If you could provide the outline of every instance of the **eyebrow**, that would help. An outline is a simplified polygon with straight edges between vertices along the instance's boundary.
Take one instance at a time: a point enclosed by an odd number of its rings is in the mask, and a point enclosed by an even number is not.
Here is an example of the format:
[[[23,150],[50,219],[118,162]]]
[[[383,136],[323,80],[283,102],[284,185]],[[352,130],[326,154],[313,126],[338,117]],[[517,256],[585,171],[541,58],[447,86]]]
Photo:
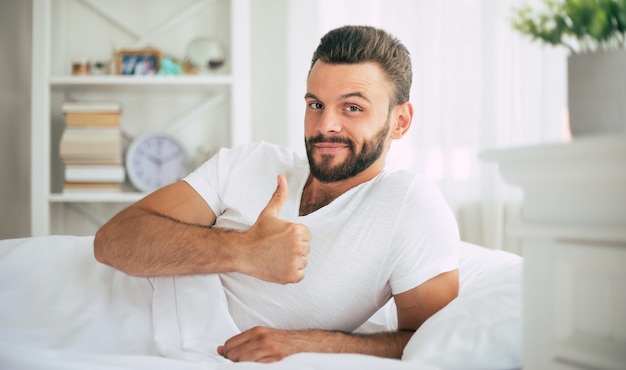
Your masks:
[[[343,100],[353,97],[358,97],[363,99],[371,103],[371,100],[366,96],[362,93],[357,91],[345,94],[340,97],[342,101]],[[307,92],[304,97],[305,99],[309,99],[320,100],[318,97],[313,94],[309,92]]]

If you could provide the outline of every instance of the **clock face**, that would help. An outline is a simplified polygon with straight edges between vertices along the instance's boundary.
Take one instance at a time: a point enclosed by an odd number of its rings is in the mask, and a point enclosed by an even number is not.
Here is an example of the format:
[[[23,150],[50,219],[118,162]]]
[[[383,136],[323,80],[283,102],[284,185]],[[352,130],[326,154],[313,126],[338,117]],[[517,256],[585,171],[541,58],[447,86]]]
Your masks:
[[[164,134],[152,134],[136,138],[128,149],[126,157],[126,166],[129,178],[132,184],[140,191],[150,192],[169,184],[173,183],[184,177],[187,173],[188,160],[186,152],[183,146],[171,136]]]

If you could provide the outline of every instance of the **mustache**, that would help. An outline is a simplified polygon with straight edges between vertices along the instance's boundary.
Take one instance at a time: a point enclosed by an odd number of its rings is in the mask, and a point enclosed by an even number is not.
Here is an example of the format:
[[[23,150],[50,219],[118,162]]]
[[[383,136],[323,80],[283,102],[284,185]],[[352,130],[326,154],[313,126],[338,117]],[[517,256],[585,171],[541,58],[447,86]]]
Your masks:
[[[311,145],[319,143],[341,143],[349,145],[351,147],[353,147],[353,142],[349,139],[344,137],[334,136],[327,137],[323,135],[317,135],[319,136],[312,137],[308,139],[307,140],[308,144]]]

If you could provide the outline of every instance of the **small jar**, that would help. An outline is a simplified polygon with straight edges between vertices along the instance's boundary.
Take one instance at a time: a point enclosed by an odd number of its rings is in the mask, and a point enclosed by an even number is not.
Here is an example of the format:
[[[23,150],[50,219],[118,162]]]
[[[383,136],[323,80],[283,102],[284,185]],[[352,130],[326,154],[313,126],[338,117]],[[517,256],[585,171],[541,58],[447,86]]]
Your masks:
[[[72,75],[89,75],[89,64],[86,60],[82,60],[80,61],[76,61],[72,63]]]

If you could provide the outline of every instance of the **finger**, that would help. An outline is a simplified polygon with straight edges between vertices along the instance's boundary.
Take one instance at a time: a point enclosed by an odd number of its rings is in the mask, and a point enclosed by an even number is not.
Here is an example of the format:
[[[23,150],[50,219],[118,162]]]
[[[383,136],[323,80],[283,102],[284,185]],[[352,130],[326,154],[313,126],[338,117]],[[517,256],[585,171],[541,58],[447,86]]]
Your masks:
[[[279,217],[281,210],[287,199],[288,193],[288,186],[287,181],[284,175],[279,174],[277,178],[277,187],[270,200],[263,211],[263,213],[268,213],[275,217]]]
[[[301,223],[302,229],[302,240],[303,240],[308,243],[309,242],[310,242],[312,238],[312,234],[310,230],[306,225],[302,224]]]
[[[269,348],[259,347],[260,348],[248,349],[242,353],[237,355],[236,359],[234,358],[228,358],[232,361],[237,362],[261,362],[265,363],[274,362],[278,360],[275,356],[276,356]]]
[[[222,347],[222,351],[224,354],[226,353],[233,348],[234,348],[248,341],[249,341],[252,336],[250,333],[250,329],[233,336],[227,340],[226,341]]]
[[[255,327],[234,336],[227,340],[223,346],[221,346],[221,355],[235,362],[244,361],[254,361],[267,355],[260,353],[259,343],[255,340],[256,334],[260,329],[259,327]]]
[[[224,344],[222,350],[224,354],[226,354],[233,349],[241,346],[247,343],[252,341],[268,329],[260,326],[257,326],[246,330],[229,338]]]
[[[292,280],[288,282],[283,284],[283,285],[292,284],[296,284],[304,280],[305,276],[305,270],[306,266],[303,268],[299,268],[292,274],[293,278]]]

